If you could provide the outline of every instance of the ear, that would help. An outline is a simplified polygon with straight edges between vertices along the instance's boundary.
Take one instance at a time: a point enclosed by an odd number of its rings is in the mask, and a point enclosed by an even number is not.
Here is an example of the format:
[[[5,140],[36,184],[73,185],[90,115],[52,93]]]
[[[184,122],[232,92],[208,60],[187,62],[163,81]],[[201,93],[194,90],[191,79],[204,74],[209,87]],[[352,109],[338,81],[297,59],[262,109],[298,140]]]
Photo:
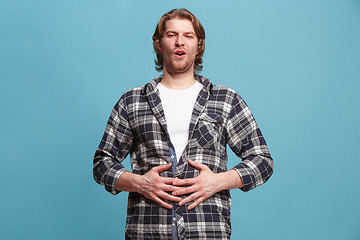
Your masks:
[[[198,41],[197,54],[198,55],[201,49],[202,44],[201,46],[201,40],[199,39]]]
[[[157,48],[160,52],[162,52],[161,41],[161,39],[157,40],[159,41],[155,41],[157,42],[155,43]]]

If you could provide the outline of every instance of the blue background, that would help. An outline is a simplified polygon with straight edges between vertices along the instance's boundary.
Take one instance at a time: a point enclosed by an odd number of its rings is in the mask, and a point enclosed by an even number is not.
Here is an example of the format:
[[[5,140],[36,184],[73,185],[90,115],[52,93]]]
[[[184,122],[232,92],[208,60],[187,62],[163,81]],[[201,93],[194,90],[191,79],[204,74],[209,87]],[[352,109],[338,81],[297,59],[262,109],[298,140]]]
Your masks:
[[[1,239],[122,239],[125,222],[127,193],[122,193],[114,197],[92,179],[92,157],[99,143],[112,108],[124,90],[144,84],[159,74],[155,71],[151,36],[161,15],[174,8],[186,7],[198,17],[206,29],[206,47],[203,72],[213,83],[229,86],[239,92],[249,105],[264,134],[275,162],[275,173],[266,184],[247,193],[232,189],[233,205],[232,212],[233,232],[232,239],[360,239],[360,231],[359,134],[360,106],[357,94],[360,86],[360,0],[313,0],[291,1],[286,0],[184,1],[63,0],[59,1],[33,0],[0,0],[0,151],[1,156],[0,193],[0,225]],[[239,160],[231,154],[229,168]]]

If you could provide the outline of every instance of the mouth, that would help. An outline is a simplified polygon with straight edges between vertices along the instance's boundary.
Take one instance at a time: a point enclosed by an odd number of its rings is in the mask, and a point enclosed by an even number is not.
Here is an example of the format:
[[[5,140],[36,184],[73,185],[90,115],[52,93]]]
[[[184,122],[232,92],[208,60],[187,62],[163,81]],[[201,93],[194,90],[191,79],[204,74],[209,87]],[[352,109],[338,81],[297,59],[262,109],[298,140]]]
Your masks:
[[[183,51],[177,51],[176,50],[175,55],[179,56],[183,56],[187,54]]]

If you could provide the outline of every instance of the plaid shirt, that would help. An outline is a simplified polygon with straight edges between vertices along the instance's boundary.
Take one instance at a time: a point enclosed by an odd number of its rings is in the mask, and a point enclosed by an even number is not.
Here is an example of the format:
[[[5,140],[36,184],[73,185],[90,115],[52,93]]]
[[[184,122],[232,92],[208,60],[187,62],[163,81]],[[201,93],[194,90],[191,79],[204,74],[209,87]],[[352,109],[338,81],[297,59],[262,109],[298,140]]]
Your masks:
[[[187,163],[188,158],[206,165],[215,173],[227,171],[227,157],[226,148],[227,144],[242,161],[234,167],[242,179],[244,184],[243,191],[248,191],[266,182],[273,172],[273,163],[264,139],[248,107],[238,94],[232,89],[211,84],[209,80],[199,75],[195,75],[196,80],[203,84],[204,88],[200,92],[195,104],[189,128],[188,143],[178,162],[174,174],[171,169],[160,173],[162,177],[192,178],[198,175],[199,171]],[[161,81],[162,75],[143,86],[129,90],[121,98],[115,106],[108,121],[104,135],[94,157],[94,177],[97,182],[105,186],[105,190],[117,195],[116,184],[119,177],[123,172],[127,171],[121,163],[130,152],[132,170],[136,174],[145,174],[153,167],[165,164],[171,163],[171,153],[174,148],[170,140],[164,114],[156,85]],[[175,204],[175,218],[179,239],[230,239],[231,230],[230,215],[231,200],[229,190],[223,190],[210,197],[192,210],[186,208],[190,203],[180,207]],[[155,202],[136,192],[129,192],[125,233],[132,239],[172,239],[172,210],[161,207]]]

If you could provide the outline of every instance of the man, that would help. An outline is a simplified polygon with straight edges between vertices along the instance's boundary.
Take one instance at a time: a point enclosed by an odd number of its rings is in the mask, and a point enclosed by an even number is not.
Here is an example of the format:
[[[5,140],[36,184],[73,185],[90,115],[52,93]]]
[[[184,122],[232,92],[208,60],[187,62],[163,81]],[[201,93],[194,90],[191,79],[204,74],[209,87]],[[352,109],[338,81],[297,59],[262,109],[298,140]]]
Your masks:
[[[202,57],[205,47],[205,31],[196,17],[185,9],[175,9],[161,17],[153,36],[153,43],[156,54],[156,70],[163,71],[163,75],[156,78],[144,86],[129,90],[120,99],[112,111],[103,137],[94,157],[94,177],[97,182],[105,186],[106,190],[114,194],[124,191],[129,191],[126,231],[126,239],[229,239],[231,234],[230,213],[231,202],[229,189],[238,188],[244,191],[248,191],[266,182],[273,172],[272,160],[264,139],[248,107],[237,93],[232,89],[211,84],[209,80],[194,73],[202,69]],[[237,166],[227,171],[226,144],[243,160]],[[130,153],[133,173],[126,170],[120,162]]]

